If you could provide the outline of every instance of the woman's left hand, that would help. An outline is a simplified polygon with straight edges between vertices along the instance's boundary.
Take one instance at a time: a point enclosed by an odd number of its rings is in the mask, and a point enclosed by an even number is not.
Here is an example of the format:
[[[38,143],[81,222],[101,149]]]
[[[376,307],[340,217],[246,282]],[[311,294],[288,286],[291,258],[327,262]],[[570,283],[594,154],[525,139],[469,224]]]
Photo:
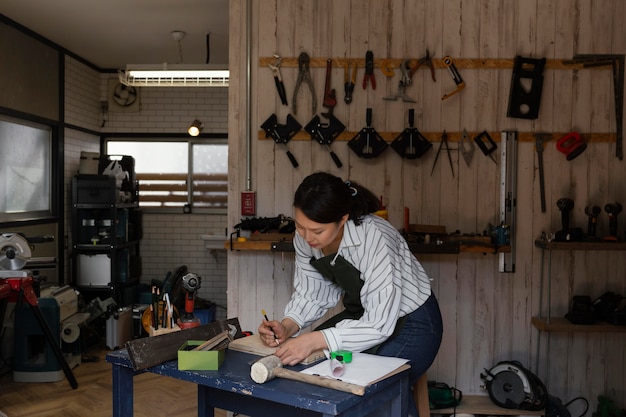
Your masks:
[[[289,339],[279,347],[275,354],[275,355],[281,359],[283,365],[295,365],[301,362],[316,351],[327,348],[326,342],[321,332],[316,331],[314,332],[302,334],[297,337]]]

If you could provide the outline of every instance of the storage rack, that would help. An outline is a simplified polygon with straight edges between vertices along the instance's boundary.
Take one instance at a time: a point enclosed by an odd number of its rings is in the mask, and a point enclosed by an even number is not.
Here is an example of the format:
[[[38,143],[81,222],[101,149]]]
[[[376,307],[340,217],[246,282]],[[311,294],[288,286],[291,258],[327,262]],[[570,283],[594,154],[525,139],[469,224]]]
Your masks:
[[[116,187],[115,178],[103,175],[77,175],[72,180],[72,280],[75,287],[93,298],[99,294],[108,294],[120,305],[132,305],[134,288],[138,284],[141,273],[140,247],[141,231],[141,217],[136,196],[132,202],[119,202],[119,191]]]

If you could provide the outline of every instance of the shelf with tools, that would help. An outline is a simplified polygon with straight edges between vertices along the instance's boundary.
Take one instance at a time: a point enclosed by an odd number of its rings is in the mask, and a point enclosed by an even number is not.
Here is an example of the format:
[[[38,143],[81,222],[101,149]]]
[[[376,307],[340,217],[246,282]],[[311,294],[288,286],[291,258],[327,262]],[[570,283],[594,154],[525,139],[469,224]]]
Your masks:
[[[573,242],[548,241],[544,239],[536,239],[534,245],[542,250],[541,281],[540,290],[543,294],[544,268],[548,268],[547,275],[548,286],[547,303],[547,310],[545,316],[541,310],[539,315],[531,318],[531,324],[540,331],[551,332],[626,332],[626,326],[619,326],[604,322],[597,322],[593,324],[575,324],[564,318],[551,316],[551,290],[550,281],[552,278],[551,257],[553,251],[626,251],[626,243],[622,242],[585,241]],[[545,266],[544,252],[548,254],[547,266]]]
[[[626,326],[621,327],[605,323],[601,323],[586,325],[574,324],[566,319],[560,317],[556,318],[551,316],[551,289],[550,282],[552,278],[551,258],[553,251],[626,251],[626,243],[622,242],[588,241],[565,242],[557,241],[550,241],[543,239],[539,239],[535,240],[535,247],[542,249],[541,292],[543,292],[544,270],[544,253],[548,252],[547,269],[548,290],[547,299],[548,304],[545,317],[541,311],[538,317],[533,317],[531,321],[534,327],[541,331],[562,332],[588,331],[601,332],[621,332],[626,331]]]
[[[415,243],[409,242],[409,247],[414,254],[447,254],[470,253],[479,253],[488,254],[507,253],[511,250],[510,246],[500,246],[488,243],[469,240],[458,239],[439,243]],[[292,237],[281,240],[254,240],[238,241],[234,238],[232,242],[228,240],[224,242],[224,248],[228,250],[243,251],[262,251],[285,252],[294,252]]]
[[[600,334],[621,334],[626,333],[626,326],[613,324],[605,321],[596,320],[589,324],[576,324],[564,317],[552,317],[551,310],[552,253],[556,251],[626,251],[626,243],[621,242],[589,241],[564,242],[560,241],[552,241],[542,238],[535,240],[535,247],[541,249],[540,299],[540,310],[538,316],[531,317],[531,325],[539,331],[536,346],[536,356],[535,372],[539,372],[539,366],[543,333],[546,340],[545,355],[545,374],[549,375],[551,335],[555,333],[562,334],[585,333]],[[544,288],[544,269],[547,269],[547,308],[545,316],[542,303]],[[550,383],[546,378],[546,384]]]

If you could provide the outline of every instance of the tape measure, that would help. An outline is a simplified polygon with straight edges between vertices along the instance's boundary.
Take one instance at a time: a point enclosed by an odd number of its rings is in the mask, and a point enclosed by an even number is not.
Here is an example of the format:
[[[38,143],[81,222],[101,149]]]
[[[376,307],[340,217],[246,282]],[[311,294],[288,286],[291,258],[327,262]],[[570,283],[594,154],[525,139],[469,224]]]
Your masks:
[[[331,357],[331,359],[335,359],[343,363],[348,363],[352,362],[352,353],[351,351],[343,350],[337,350],[339,351],[334,351],[330,353]]]

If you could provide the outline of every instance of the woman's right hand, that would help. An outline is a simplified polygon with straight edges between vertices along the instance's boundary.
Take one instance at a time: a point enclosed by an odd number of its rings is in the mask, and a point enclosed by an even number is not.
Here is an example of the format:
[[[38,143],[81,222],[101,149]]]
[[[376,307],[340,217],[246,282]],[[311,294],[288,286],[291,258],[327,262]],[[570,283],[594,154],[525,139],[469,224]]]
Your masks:
[[[258,329],[258,332],[262,341],[266,346],[271,347],[279,347],[280,343],[284,342],[287,338],[286,334],[286,330],[282,323],[274,320],[271,321],[263,320],[261,324]]]

